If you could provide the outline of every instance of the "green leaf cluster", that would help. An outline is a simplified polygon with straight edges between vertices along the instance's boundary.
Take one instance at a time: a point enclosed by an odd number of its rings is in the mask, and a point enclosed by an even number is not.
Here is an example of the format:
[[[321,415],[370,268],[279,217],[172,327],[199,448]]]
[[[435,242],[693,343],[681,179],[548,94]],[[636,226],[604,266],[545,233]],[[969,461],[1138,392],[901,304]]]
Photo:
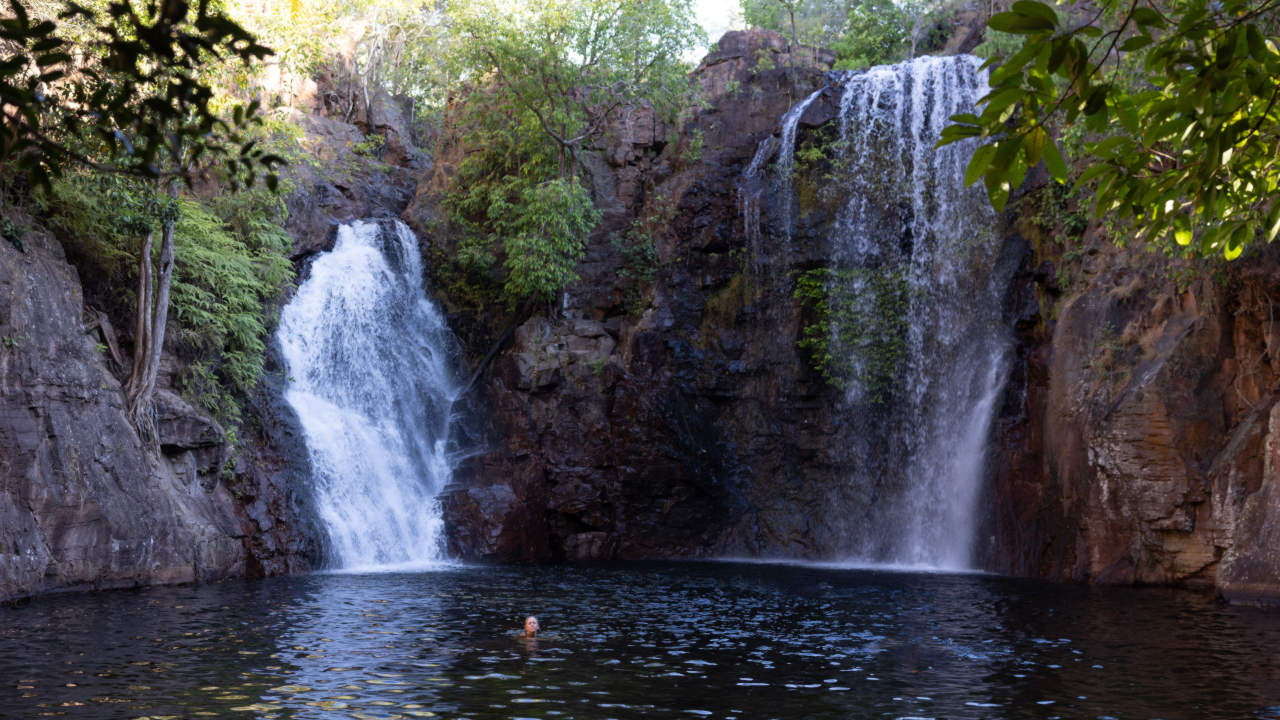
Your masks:
[[[196,357],[196,366],[185,379],[187,391],[198,403],[232,426],[240,422],[240,399],[253,392],[262,374],[268,323],[264,309],[293,278],[294,272],[288,254],[292,242],[283,228],[284,208],[274,195],[260,191],[246,191],[237,196],[223,196],[207,204],[188,197],[179,198],[181,213],[175,228],[176,263],[172,299],[179,340]]]
[[[57,232],[84,271],[98,275],[93,280],[124,296],[116,299],[122,307],[132,306],[137,267],[136,257],[139,235],[158,230],[167,216],[175,219],[175,263],[170,322],[178,351],[194,362],[188,375],[181,379],[192,399],[230,426],[240,422],[242,399],[252,392],[261,377],[270,317],[264,310],[293,280],[294,270],[288,256],[292,243],[283,226],[287,214],[280,197],[264,188],[247,189],[202,200],[187,195],[173,200],[150,183],[114,174],[78,172],[54,180],[39,198],[46,223]]]
[[[748,26],[771,29],[791,38],[791,12],[794,11],[796,38],[801,44],[828,48],[836,52],[836,69],[856,69],[897,62],[941,48],[949,29],[946,18],[953,5],[945,0],[838,0],[831,2],[816,0],[740,0],[744,20]]]
[[[90,167],[143,177],[177,177],[190,183],[198,170],[217,165],[233,183],[251,184],[260,172],[266,172],[269,184],[276,182],[271,170],[283,161],[241,137],[241,131],[255,121],[257,102],[235,106],[226,118],[216,111],[218,88],[205,76],[209,65],[233,62],[249,65],[271,54],[250,33],[205,1],[193,6],[186,0],[154,0],[144,3],[114,0],[97,9],[66,1],[54,17],[38,17],[20,0],[7,0],[11,14],[0,18],[0,168],[25,174],[34,185],[48,187],[51,179],[70,167]]]
[[[809,354],[811,365],[832,385],[840,389],[858,388],[862,399],[873,404],[885,402],[892,396],[905,352],[912,292],[903,269],[859,268],[845,269],[819,268],[804,272],[797,279],[794,295],[802,304],[808,320],[802,327],[798,346]]]
[[[1277,0],[1174,0],[1166,2],[1104,0],[1084,22],[1067,23],[1054,7],[1032,0],[1018,0],[1009,11],[992,16],[987,27],[1022,37],[1020,47],[991,71],[991,92],[980,101],[981,112],[955,115],[940,144],[977,136],[986,142],[974,152],[965,180],[984,182],[993,205],[1000,210],[1031,168],[1042,162],[1057,181],[1072,180],[1073,174],[1054,138],[1053,126],[1083,124],[1089,130],[1076,187],[1095,186],[1094,215],[1124,223],[1141,239],[1175,250],[1237,258],[1252,242],[1273,240],[1280,232],[1280,156],[1280,44]]]
[[[584,255],[588,235],[598,222],[600,216],[585,188],[573,179],[554,178],[540,183],[510,185],[507,197],[496,196],[488,214],[494,230],[504,241],[506,278],[504,288],[506,296],[512,299],[529,297],[549,302],[560,289],[577,278],[574,268]]]
[[[639,315],[644,311],[647,305],[646,289],[657,280],[660,263],[660,258],[649,226],[638,218],[624,235],[615,235],[612,239],[613,246],[621,255],[622,263],[617,273],[619,283],[623,296],[623,306],[628,314]]]
[[[444,202],[453,222],[463,228],[465,261],[474,277],[486,257],[502,265],[501,273],[490,273],[510,306],[529,298],[547,300],[576,277],[574,269],[600,216],[583,184],[583,154],[598,146],[622,113],[646,106],[670,122],[688,104],[692,88],[680,57],[702,38],[688,0],[552,0],[548,2],[480,0],[449,5],[452,72],[467,84],[448,114],[445,139],[465,153],[448,179]],[[437,156],[448,157],[451,149],[443,146]]]

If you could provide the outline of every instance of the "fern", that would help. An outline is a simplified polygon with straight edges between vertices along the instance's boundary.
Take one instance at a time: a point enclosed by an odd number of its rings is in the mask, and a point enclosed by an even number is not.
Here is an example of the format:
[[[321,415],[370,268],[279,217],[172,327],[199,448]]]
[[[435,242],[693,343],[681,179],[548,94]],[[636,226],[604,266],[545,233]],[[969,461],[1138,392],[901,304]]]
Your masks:
[[[255,389],[263,370],[266,337],[276,316],[275,301],[295,277],[288,255],[292,244],[283,224],[288,214],[280,197],[260,188],[203,199],[187,196],[178,199],[179,218],[175,226],[175,261],[170,314],[172,347],[191,362],[179,380],[186,395],[230,428],[242,422],[242,400]],[[60,179],[39,199],[47,224],[58,233],[82,276],[106,287],[114,297],[113,311],[132,314],[136,305],[132,290],[136,284],[138,240],[149,231],[158,230],[159,208],[164,201],[154,186],[116,176],[82,173]]]

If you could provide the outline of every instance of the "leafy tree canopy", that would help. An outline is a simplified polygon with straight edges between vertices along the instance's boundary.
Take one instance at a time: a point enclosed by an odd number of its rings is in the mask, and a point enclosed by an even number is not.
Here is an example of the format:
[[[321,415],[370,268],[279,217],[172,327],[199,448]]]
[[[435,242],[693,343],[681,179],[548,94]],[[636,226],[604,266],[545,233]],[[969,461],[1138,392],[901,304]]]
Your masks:
[[[681,56],[702,39],[689,0],[519,0],[512,2],[459,0],[450,7],[453,73],[465,82],[450,116],[455,135],[468,152],[451,179],[446,200],[454,215],[470,229],[471,256],[494,252],[505,255],[505,292],[510,303],[532,297],[548,299],[575,276],[573,271],[600,216],[581,182],[584,151],[598,141],[624,110],[647,104],[669,120],[689,102],[690,86]]]
[[[829,48],[837,53],[836,69],[856,69],[901,61],[936,48],[945,38],[942,23],[953,4],[950,0],[836,0],[830,3],[819,0],[740,0],[744,19],[749,26],[773,29],[791,38],[792,32],[791,20],[794,13],[796,41],[802,44]]]
[[[1113,217],[1128,224],[1137,237],[1170,248],[1237,258],[1250,243],[1273,240],[1280,232],[1280,155],[1280,48],[1277,34],[1280,0],[1101,0],[1076,22],[1068,22],[1058,10],[1035,0],[1021,0],[989,20],[989,28],[1021,36],[1021,46],[991,72],[991,92],[980,101],[981,113],[957,115],[943,134],[942,144],[976,136],[990,141],[975,152],[966,172],[969,183],[983,179],[994,207],[1001,209],[1030,168],[1043,161],[1052,176],[1063,182],[1074,176],[1054,138],[1056,129],[1082,123],[1088,131],[1079,165],[1085,168],[1074,180],[1077,186],[1096,184],[1094,215]]]
[[[52,18],[35,15],[19,0],[8,0],[12,15],[0,18],[0,164],[25,172],[34,184],[48,186],[49,179],[72,165],[150,177],[179,177],[190,182],[195,169],[219,163],[232,181],[252,181],[259,170],[269,170],[281,161],[240,136],[239,131],[252,120],[257,105],[237,106],[226,119],[216,111],[216,88],[206,74],[211,63],[234,61],[249,64],[271,53],[249,33],[203,0],[194,8],[185,0],[152,0],[144,4],[115,0],[95,9],[67,1]]]
[[[533,144],[518,143],[524,150],[556,162],[558,174],[569,177],[578,171],[578,153],[586,143],[599,137],[611,119],[627,106],[647,101],[669,115],[678,108],[688,87],[682,55],[702,39],[688,0],[518,0],[514,2],[460,0],[449,8],[456,38],[453,61],[458,67],[458,74],[482,93],[482,103],[533,125],[517,130],[522,135],[534,135]]]

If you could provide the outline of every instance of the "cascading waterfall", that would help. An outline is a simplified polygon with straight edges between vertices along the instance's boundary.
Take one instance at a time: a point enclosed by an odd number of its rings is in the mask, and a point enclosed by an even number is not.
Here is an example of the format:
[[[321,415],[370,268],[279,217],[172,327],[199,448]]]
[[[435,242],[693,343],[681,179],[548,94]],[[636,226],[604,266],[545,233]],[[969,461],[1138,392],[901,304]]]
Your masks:
[[[400,221],[362,221],[341,226],[333,250],[314,260],[309,276],[283,311],[278,334],[290,380],[285,396],[301,420],[313,470],[316,505],[322,523],[327,529],[336,565],[345,568],[432,563],[442,559],[442,523],[436,496],[451,476],[450,421],[459,386],[455,378],[456,343],[441,314],[424,293],[419,245],[413,233]]]
[[[844,199],[828,238],[831,256],[826,289],[835,323],[855,318],[860,328],[832,328],[831,351],[843,354],[847,401],[846,418],[869,440],[850,457],[850,473],[866,506],[851,509],[844,552],[856,561],[958,569],[970,567],[989,429],[1006,373],[1009,332],[1001,323],[1001,296],[1008,277],[994,232],[995,217],[980,186],[965,188],[963,176],[974,142],[934,147],[951,114],[971,112],[988,85],[977,57],[929,57],[842,75],[838,139],[831,150]],[[876,362],[891,366],[891,388],[877,387]]]

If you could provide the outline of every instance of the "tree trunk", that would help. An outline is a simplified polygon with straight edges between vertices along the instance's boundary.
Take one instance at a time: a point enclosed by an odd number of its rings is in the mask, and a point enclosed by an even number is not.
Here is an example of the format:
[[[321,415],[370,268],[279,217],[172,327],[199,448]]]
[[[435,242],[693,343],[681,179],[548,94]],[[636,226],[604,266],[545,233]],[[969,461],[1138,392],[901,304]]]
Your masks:
[[[151,257],[153,233],[149,233],[143,244],[143,249],[139,262],[139,285],[133,367],[126,388],[129,412],[141,438],[151,446],[158,446],[159,440],[153,417],[153,400],[164,341],[174,264],[174,242],[175,220],[170,213],[164,223],[158,271],[158,276],[153,280]],[[171,187],[168,194],[171,198],[175,196],[175,189]]]
[[[135,317],[134,345],[131,371],[126,386],[126,393],[131,409],[147,374],[146,364],[149,357],[149,339],[151,328],[152,273],[151,252],[154,233],[148,232],[143,241],[139,253],[138,266],[137,307]]]
[[[151,360],[148,366],[148,375],[146,379],[147,398],[149,402],[156,383],[165,334],[173,270],[175,262],[174,241],[174,220],[170,219],[166,221],[163,233],[160,261],[158,272],[159,283],[156,294],[151,336]]]
[[[790,63],[790,75],[792,102],[799,101],[798,88],[795,64],[799,46],[797,28],[795,18],[795,2],[786,3],[789,14],[791,29],[791,46],[789,55]]]

